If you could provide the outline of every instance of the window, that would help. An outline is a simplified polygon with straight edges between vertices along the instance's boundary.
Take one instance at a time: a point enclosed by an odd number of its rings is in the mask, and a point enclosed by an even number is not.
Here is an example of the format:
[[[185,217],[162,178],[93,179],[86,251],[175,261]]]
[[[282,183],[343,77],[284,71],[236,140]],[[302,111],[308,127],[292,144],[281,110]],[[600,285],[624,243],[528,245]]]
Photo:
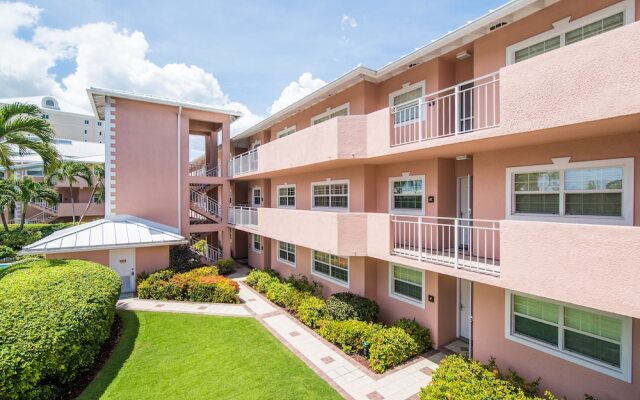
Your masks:
[[[334,281],[339,284],[348,287],[349,283],[349,262],[348,258],[340,257],[314,250],[312,252],[312,272],[317,275]]]
[[[256,234],[252,234],[252,250],[259,253],[262,251],[262,238],[261,236]]]
[[[48,98],[45,102],[45,106],[48,107],[55,107],[55,102],[53,100],[49,99]]]
[[[87,135],[87,130],[84,130],[84,134]]]
[[[91,203],[98,204],[99,202],[99,195],[97,194],[93,194],[90,201]]]
[[[631,353],[631,323],[629,318],[594,310],[507,291],[506,298],[506,318],[508,322],[505,333],[507,338],[549,353],[598,371],[625,380],[630,379]]]
[[[278,241],[278,260],[282,262],[290,265],[295,267],[296,261],[296,246],[290,243]]]
[[[550,51],[614,29],[634,21],[634,0],[624,0],[588,15],[574,20],[570,16],[553,24],[553,29],[507,47],[507,64],[516,63]]]
[[[281,138],[292,134],[296,132],[296,126],[291,126],[293,127],[285,128],[277,133],[277,138]]]
[[[424,81],[420,82],[403,88],[390,94],[390,107],[392,107],[394,112],[394,124],[397,125],[414,121],[419,118],[419,100],[424,94]]]
[[[406,302],[422,306],[424,306],[423,290],[424,280],[424,273],[423,271],[395,264],[390,264],[390,296]]]
[[[44,176],[44,172],[43,169],[39,168],[35,169],[32,169],[26,170],[26,175],[29,176],[36,177],[40,177]]]
[[[49,119],[49,115],[47,114],[42,114],[42,118],[45,119]]]
[[[319,209],[348,210],[349,200],[348,202],[349,188],[349,181],[334,181],[336,182],[316,183],[312,183],[312,208]]]
[[[531,219],[534,215],[537,219],[566,220],[572,218],[584,223],[606,223],[624,225],[632,225],[633,187],[633,158],[570,163],[564,158],[556,164],[531,167],[507,168],[507,177],[511,195],[508,199],[508,215],[513,219]]]
[[[261,187],[254,187],[251,192],[252,194],[252,203],[253,207],[260,207],[261,205],[262,200],[261,191]]]
[[[91,122],[89,120],[85,120],[84,123],[86,125],[87,125]]]
[[[280,208],[295,208],[296,185],[278,185],[277,188],[277,202],[278,200],[277,207]]]
[[[315,125],[328,120],[341,116],[345,116],[349,115],[349,103],[347,103],[332,109],[327,109],[327,111],[312,118],[311,121],[311,125]]]
[[[404,177],[390,178],[390,212],[401,214],[423,214],[424,208],[424,176],[402,176]]]
[[[261,144],[261,141],[259,140],[254,141],[251,145],[251,150],[257,149]]]
[[[98,121],[97,124],[97,126],[102,126],[102,122],[100,121]]]

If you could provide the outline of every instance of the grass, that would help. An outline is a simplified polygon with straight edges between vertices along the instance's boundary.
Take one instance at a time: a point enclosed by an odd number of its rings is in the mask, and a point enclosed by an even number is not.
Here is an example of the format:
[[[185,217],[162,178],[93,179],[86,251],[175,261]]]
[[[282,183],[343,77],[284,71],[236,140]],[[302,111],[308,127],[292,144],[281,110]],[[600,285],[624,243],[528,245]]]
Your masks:
[[[338,393],[319,377],[254,319],[183,314],[118,311],[123,320],[122,337],[113,354],[104,367],[78,399],[82,400],[105,399],[168,399],[341,399]]]

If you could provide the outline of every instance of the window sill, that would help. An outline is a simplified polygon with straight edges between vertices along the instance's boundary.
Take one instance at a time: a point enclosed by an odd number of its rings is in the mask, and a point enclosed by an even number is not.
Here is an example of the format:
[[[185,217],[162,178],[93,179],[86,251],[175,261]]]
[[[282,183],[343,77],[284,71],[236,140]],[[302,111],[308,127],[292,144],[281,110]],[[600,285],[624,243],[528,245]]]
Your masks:
[[[338,280],[334,278],[329,277],[329,276],[318,273],[312,270],[311,275],[315,276],[321,279],[325,280],[343,287],[349,289],[350,287],[349,282],[346,282]]]
[[[425,309],[425,305],[424,301],[420,302],[414,299],[392,292],[389,292],[389,297],[394,299],[411,305],[421,309],[423,310]]]
[[[277,258],[277,260],[278,262],[286,265],[293,268],[296,268],[296,263],[293,263],[287,260],[282,260],[284,259]]]

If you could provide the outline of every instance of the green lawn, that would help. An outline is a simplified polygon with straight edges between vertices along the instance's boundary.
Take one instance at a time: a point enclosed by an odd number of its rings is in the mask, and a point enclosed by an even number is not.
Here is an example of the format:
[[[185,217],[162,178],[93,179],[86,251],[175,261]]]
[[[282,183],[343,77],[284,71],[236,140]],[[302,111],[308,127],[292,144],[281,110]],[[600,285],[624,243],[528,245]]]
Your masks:
[[[181,399],[341,399],[336,391],[320,378],[254,319],[163,313],[119,311],[119,315],[123,318],[123,335],[111,358],[96,378],[82,394],[79,400],[98,399]]]

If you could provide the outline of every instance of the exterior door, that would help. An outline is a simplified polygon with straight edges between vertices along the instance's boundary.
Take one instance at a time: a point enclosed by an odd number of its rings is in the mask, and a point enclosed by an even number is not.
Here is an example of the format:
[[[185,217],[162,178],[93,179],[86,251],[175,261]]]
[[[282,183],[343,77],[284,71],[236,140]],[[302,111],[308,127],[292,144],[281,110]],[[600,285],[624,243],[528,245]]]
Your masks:
[[[459,337],[466,340],[471,340],[471,301],[472,297],[471,292],[471,282],[463,279],[458,279],[458,294],[458,309]]]
[[[468,175],[462,177],[458,177],[457,202],[457,206],[458,218],[460,218],[458,235],[459,241],[459,249],[466,250],[464,251],[471,249],[471,241],[472,237],[471,232],[472,206],[472,177]]]
[[[135,292],[135,280],[136,276],[135,265],[135,251],[134,247],[129,249],[115,249],[109,251],[110,266],[120,277],[122,284],[121,293],[131,293]]]

